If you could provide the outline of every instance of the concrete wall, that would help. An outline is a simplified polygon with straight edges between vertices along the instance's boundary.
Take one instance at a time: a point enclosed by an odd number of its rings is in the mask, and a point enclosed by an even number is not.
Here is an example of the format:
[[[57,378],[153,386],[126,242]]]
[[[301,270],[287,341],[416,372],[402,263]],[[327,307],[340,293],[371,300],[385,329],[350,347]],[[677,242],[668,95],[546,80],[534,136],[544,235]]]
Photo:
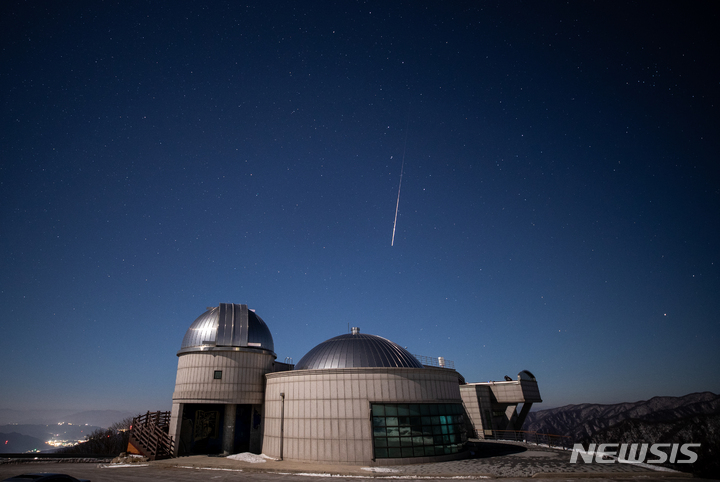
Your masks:
[[[542,401],[536,380],[514,380],[508,381],[489,382],[461,385],[460,389],[462,398],[467,412],[474,426],[477,436],[482,438],[492,430],[520,430],[524,422],[526,415],[533,403]],[[518,415],[517,407],[520,403],[524,404],[522,413]]]
[[[524,402],[538,403],[542,402],[537,382],[533,380],[520,380],[520,384],[523,394]]]
[[[522,380],[514,381],[505,381],[489,382],[481,384],[490,387],[497,403],[510,403],[541,402],[538,386],[536,381]]]
[[[491,430],[490,420],[486,420],[488,414],[489,414],[492,406],[492,397],[490,388],[486,385],[468,384],[459,386],[461,395],[465,408],[475,432],[473,436],[484,438],[484,430]],[[487,414],[483,411],[488,410]]]
[[[179,355],[169,434],[176,442],[176,456],[180,436],[182,417],[182,410],[185,404],[196,403],[241,404],[252,404],[261,414],[265,388],[265,374],[273,371],[274,354],[265,350],[241,349],[218,350],[184,353]],[[261,438],[262,426],[254,429],[256,439]],[[218,380],[213,378],[216,370],[222,370],[222,378]],[[255,440],[255,447],[259,448],[259,442]]]
[[[461,402],[457,373],[453,370],[437,368],[347,368],[343,369],[303,370],[268,374],[265,402],[265,418],[263,453],[272,457],[280,458],[282,401],[279,393],[284,393],[284,420],[283,459],[352,464],[387,465],[402,463],[421,463],[458,457],[422,457],[403,459],[380,459],[373,461],[370,402]]]
[[[171,416],[169,431],[169,435],[174,442],[173,455],[176,456],[178,455],[180,446],[179,441],[181,429],[182,417],[182,411],[184,407],[184,404],[176,402],[172,403]]]
[[[184,353],[179,356],[175,390],[173,397],[173,403],[220,403],[243,404],[262,404],[264,396],[264,375],[273,370],[272,365],[275,357],[269,352],[257,350],[243,350],[241,351],[216,351]],[[222,370],[222,380],[213,379],[215,370]]]

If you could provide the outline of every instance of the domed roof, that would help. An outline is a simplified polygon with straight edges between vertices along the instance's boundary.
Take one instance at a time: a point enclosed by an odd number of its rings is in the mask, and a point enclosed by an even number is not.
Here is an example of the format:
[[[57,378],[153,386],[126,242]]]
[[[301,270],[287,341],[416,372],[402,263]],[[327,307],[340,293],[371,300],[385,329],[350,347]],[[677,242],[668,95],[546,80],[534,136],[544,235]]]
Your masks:
[[[222,303],[217,307],[210,308],[196,319],[187,331],[183,340],[179,354],[192,351],[204,351],[212,349],[234,347],[241,347],[261,349],[274,352],[274,343],[271,333],[264,321],[244,304],[228,304]]]
[[[353,333],[337,336],[321,343],[309,351],[295,366],[295,370],[370,367],[390,367],[424,368],[422,364],[411,354],[406,350],[393,342],[379,336],[367,334],[360,334],[358,328],[353,328]]]

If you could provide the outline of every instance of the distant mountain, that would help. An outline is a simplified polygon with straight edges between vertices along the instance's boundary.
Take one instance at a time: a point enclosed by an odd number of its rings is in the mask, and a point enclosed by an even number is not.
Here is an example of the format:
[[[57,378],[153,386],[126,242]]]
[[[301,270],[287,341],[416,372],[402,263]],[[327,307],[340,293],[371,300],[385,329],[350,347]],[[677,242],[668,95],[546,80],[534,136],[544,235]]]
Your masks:
[[[0,432],[9,433],[15,432],[24,435],[34,437],[44,442],[52,440],[71,440],[75,441],[84,439],[93,432],[103,428],[98,426],[69,424],[66,423],[61,425],[55,424],[16,424],[0,425]]]
[[[681,397],[655,397],[650,400],[609,405],[593,404],[572,405],[529,413],[523,426],[524,430],[570,436],[577,442],[588,439],[598,433],[626,420],[632,419],[650,422],[671,422],[697,415],[709,415],[720,414],[720,396],[709,392],[691,394]]]
[[[107,428],[113,424],[121,421],[126,418],[131,418],[136,416],[139,414],[125,411],[109,410],[95,410],[93,411],[86,411],[67,415],[64,421],[70,423],[80,425],[86,424]]]
[[[24,410],[4,409],[0,408],[0,424],[55,424],[61,422],[64,416],[74,413],[72,410]]]
[[[54,448],[43,441],[37,438],[26,435],[20,434],[16,432],[10,433],[0,433],[0,453],[21,453],[35,450],[46,451]]]
[[[36,424],[8,424],[6,425],[0,425],[0,433],[16,433],[36,438],[44,442],[51,440],[55,434],[53,431],[58,425]]]
[[[98,410],[78,412],[69,410],[22,410],[0,409],[0,425],[13,424],[51,425],[65,422],[80,425],[86,424],[105,428],[128,417],[133,417],[139,414],[127,411],[109,410]]]
[[[695,415],[672,421],[656,421],[629,419],[621,422],[592,436],[584,442],[589,443],[635,443],[639,442],[648,443],[701,443],[700,447],[694,450],[698,457],[698,461],[691,467],[678,464],[665,464],[674,469],[684,471],[691,470],[697,476],[716,479],[720,476],[720,413],[709,415]]]
[[[608,405],[590,404],[573,405],[528,413],[523,430],[569,436],[576,443],[583,443],[586,448],[588,443],[700,443],[697,462],[691,466],[664,464],[677,470],[692,471],[695,476],[716,478],[720,477],[720,396],[709,392],[702,392],[679,397],[655,397],[646,401]]]

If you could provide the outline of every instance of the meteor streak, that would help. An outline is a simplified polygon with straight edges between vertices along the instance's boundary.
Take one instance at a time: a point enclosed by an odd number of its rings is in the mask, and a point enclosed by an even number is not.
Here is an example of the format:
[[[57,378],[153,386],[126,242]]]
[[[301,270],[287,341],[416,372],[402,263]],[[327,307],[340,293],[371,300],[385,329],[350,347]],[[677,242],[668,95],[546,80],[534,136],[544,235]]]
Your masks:
[[[394,240],[396,228],[397,220],[399,205],[400,193],[404,168],[404,162],[406,150],[408,134],[409,124],[408,120],[408,125],[406,129],[406,134],[403,152],[399,185],[398,192],[396,207],[392,238],[391,243],[391,247],[394,246]]]

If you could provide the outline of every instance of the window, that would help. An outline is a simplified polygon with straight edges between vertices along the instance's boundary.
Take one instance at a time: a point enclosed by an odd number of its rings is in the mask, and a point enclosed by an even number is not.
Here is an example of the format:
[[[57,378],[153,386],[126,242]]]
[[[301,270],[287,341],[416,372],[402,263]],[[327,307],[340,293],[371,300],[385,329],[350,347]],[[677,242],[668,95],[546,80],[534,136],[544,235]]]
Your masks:
[[[378,404],[371,404],[374,454],[376,458],[398,458],[442,455],[458,453],[464,449],[467,439],[464,410],[461,404]]]
[[[214,378],[215,380],[219,380],[222,379],[222,370],[215,370],[214,373]]]

